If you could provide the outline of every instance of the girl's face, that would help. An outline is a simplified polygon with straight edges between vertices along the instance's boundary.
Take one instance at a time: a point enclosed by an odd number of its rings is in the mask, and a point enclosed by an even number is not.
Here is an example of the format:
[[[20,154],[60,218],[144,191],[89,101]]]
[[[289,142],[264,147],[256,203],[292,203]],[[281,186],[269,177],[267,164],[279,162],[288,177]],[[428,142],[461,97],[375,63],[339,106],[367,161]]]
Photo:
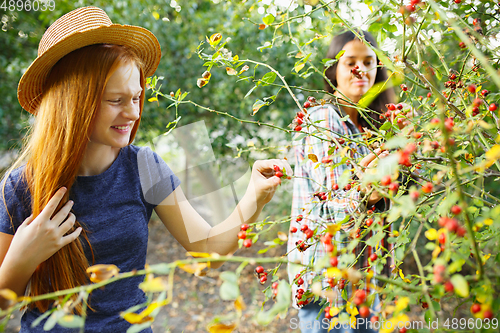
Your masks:
[[[109,146],[115,148],[122,148],[129,144],[131,132],[133,128],[135,121],[139,119],[140,113],[140,97],[142,90],[140,82],[140,72],[134,63],[120,65],[111,76],[105,88],[100,107],[97,112],[94,128],[90,138],[90,145]]]
[[[354,102],[358,102],[361,98],[374,84],[377,72],[376,61],[376,55],[373,50],[364,45],[361,41],[354,39],[344,45],[343,49],[345,52],[339,60],[336,71],[337,89],[341,91],[345,96],[349,98]],[[358,71],[361,75],[361,79],[354,76],[351,71],[356,65],[359,66]],[[342,97],[339,93],[335,91],[335,95]]]

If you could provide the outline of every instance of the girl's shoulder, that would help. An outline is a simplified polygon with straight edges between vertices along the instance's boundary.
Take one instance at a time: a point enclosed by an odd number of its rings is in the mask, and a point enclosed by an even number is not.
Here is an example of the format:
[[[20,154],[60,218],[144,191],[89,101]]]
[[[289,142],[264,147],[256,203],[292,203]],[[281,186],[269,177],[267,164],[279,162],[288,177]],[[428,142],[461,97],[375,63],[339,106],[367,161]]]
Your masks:
[[[313,121],[327,119],[327,118],[338,121],[341,121],[341,116],[342,116],[340,108],[335,104],[329,103],[327,103],[327,104],[315,106],[307,110],[308,116],[309,114],[309,119]]]

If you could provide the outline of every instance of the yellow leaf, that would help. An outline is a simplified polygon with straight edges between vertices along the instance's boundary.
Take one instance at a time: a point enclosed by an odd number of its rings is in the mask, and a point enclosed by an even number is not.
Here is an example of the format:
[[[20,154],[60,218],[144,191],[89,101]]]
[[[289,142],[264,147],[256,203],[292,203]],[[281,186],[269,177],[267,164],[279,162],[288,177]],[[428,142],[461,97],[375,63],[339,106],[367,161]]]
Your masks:
[[[337,315],[340,311],[341,310],[337,307],[331,307],[330,310],[330,315],[333,317]]]
[[[209,43],[213,46],[218,44],[222,38],[222,35],[220,33],[216,33],[210,36]]]
[[[227,74],[233,76],[233,75],[237,75],[238,73],[235,69],[228,67],[226,67],[226,70]]]
[[[488,226],[491,226],[493,224],[493,220],[490,218],[488,218],[484,220],[483,223]]]
[[[206,258],[211,257],[211,255],[207,253],[199,252],[187,252],[187,255],[197,258]]]
[[[432,253],[432,257],[435,258],[441,253],[441,248],[438,246],[436,246],[433,251]]]
[[[239,56],[238,55],[234,55],[236,56],[233,56],[233,61],[238,61],[239,60]]]
[[[155,277],[157,278],[149,279],[147,280],[141,283],[140,282],[139,288],[143,290],[145,292],[160,292],[166,290],[168,286],[163,280],[161,277]]]
[[[396,303],[396,305],[395,312],[399,312],[405,309],[408,305],[410,300],[409,297],[401,297]]]
[[[156,21],[157,20],[161,17],[160,16],[159,13],[155,11],[153,12],[152,13],[152,14]]]
[[[207,328],[208,332],[213,333],[231,333],[237,326],[236,322],[228,325],[220,323],[213,323],[215,324],[210,324]]]
[[[153,102],[158,101],[157,97],[151,97],[153,98],[149,98],[148,101],[149,102]]]
[[[393,230],[392,232],[395,237],[399,236],[399,231],[397,230]]]
[[[284,233],[280,231],[277,234],[279,239],[282,241],[287,241],[288,239],[288,238],[287,234]]]
[[[438,235],[437,230],[433,228],[430,229],[425,232],[425,234],[426,238],[432,241],[437,239]]]
[[[494,127],[493,125],[486,122],[482,120],[478,120],[477,123],[479,126],[483,128],[488,130]]]
[[[469,285],[467,281],[463,276],[459,274],[456,274],[452,276],[450,280],[454,287],[455,293],[459,296],[465,298],[469,297],[470,291]]]
[[[179,268],[191,274],[198,276],[200,275],[201,271],[207,267],[207,264],[205,263],[192,263],[194,264],[189,264],[179,265]]]
[[[306,0],[303,2],[309,5],[314,6],[318,4],[319,2],[319,0]]]
[[[405,278],[405,277],[402,270],[400,268],[399,270],[399,274],[401,278],[404,282],[410,283],[411,281],[409,279]]]
[[[337,325],[339,322],[339,318],[337,317],[330,319],[330,325],[328,331],[329,331],[335,328],[335,326],[339,327]]]
[[[86,273],[91,274],[90,277],[91,282],[96,283],[107,280],[115,276],[117,276],[119,272],[119,268],[115,265],[98,264],[87,268]]]
[[[7,300],[15,301],[17,298],[17,294],[13,291],[9,289],[0,289],[0,297],[2,297]]]
[[[317,163],[318,161],[318,159],[316,155],[311,153],[312,154],[308,154],[308,158],[314,163]]]
[[[490,150],[485,153],[486,160],[485,165],[486,163],[486,167],[490,167],[494,162],[500,158],[500,145],[496,144],[490,149]]]
[[[253,141],[249,141],[247,144],[247,147],[255,147],[255,145]]]
[[[305,67],[305,65],[306,64],[302,63],[294,67],[294,69],[297,73]]]
[[[409,317],[405,314],[401,314],[397,316],[392,318],[383,324],[381,327],[380,333],[389,333],[394,331],[394,329],[398,328],[399,323],[399,327],[403,327],[405,323],[409,321]]]
[[[336,267],[330,267],[324,273],[327,278],[333,278],[337,280],[339,280],[341,277],[342,279],[342,272]]]
[[[201,88],[207,84],[208,82],[208,80],[202,78],[198,78],[200,79],[197,79],[197,85],[200,89]]]
[[[241,294],[234,302],[235,309],[239,312],[241,312],[246,309],[246,306],[243,298]]]
[[[335,235],[341,228],[342,227],[338,224],[334,224],[332,223],[327,225],[327,230],[331,235]]]

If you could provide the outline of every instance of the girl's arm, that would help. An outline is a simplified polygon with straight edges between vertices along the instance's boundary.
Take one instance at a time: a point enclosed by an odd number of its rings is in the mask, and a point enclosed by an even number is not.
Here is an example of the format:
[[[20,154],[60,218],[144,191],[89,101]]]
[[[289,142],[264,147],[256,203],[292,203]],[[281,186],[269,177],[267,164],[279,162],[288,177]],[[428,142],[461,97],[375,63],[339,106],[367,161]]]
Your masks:
[[[80,235],[81,229],[80,227],[70,234],[65,235],[74,225],[76,218],[70,211],[74,202],[68,201],[54,216],[54,213],[67,190],[64,188],[60,188],[37,217],[30,216],[21,224],[13,236],[5,233],[0,233],[0,290],[7,288],[13,291],[19,296],[23,296],[29,280],[39,264],[45,261],[61,248],[73,241]],[[5,308],[9,303],[0,296],[0,307]]]
[[[288,175],[292,174],[291,168],[285,160],[267,160],[263,161],[256,161],[253,167],[250,183],[245,194],[235,209],[227,219],[213,227],[198,214],[185,197],[180,185],[159,205],[155,209],[157,214],[169,231],[186,250],[196,252],[227,254],[232,253],[237,250],[238,240],[237,236],[241,225],[255,222],[263,208],[272,198],[277,187],[281,183],[281,179],[275,176],[274,165],[278,165],[280,169],[285,168]],[[216,268],[222,264],[212,263],[212,267]]]

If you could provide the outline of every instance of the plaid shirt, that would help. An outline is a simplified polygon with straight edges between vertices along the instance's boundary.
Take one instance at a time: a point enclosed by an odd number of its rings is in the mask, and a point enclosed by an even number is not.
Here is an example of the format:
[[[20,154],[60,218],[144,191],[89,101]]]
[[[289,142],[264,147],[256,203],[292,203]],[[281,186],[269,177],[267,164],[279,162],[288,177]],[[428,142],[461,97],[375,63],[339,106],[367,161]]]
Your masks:
[[[347,191],[343,189],[341,184],[338,190],[332,192],[332,197],[325,201],[321,201],[313,196],[314,193],[331,191],[334,184],[345,183],[346,179],[352,179],[351,169],[347,163],[341,163],[343,158],[337,149],[330,157],[334,167],[319,165],[308,158],[308,154],[314,154],[321,163],[322,157],[329,156],[328,152],[332,144],[328,138],[341,136],[348,137],[360,136],[361,132],[349,118],[344,122],[341,118],[347,116],[335,105],[329,104],[312,108],[308,112],[310,122],[324,129],[313,133],[327,140],[322,140],[310,135],[298,138],[301,133],[296,134],[294,139],[295,161],[292,213],[292,219],[289,226],[298,228],[297,233],[290,233],[288,241],[288,258],[291,263],[299,263],[306,265],[317,263],[328,255],[322,242],[316,242],[306,250],[302,252],[297,249],[296,242],[306,239],[305,234],[299,230],[303,224],[308,225],[309,229],[318,229],[317,234],[324,230],[326,224],[338,223],[349,217],[339,230],[333,235],[332,244],[336,247],[339,254],[348,247],[351,240],[350,236],[355,226],[354,216],[362,210],[367,209],[360,204],[361,198],[356,186]],[[316,275],[324,273],[325,269],[317,272],[309,272],[303,276],[304,285],[298,287],[294,282],[295,276],[304,268],[298,265],[288,264],[289,279],[292,286],[294,307],[299,308],[295,296],[298,288],[307,289],[310,282]],[[346,263],[348,267],[355,261],[354,267],[358,269],[368,266],[368,258],[375,251],[361,240],[352,252],[357,260]],[[374,272],[374,276],[369,283],[365,284],[365,290],[373,292],[376,284],[376,274],[380,273],[389,276],[393,260],[390,254],[382,272]],[[356,160],[365,156],[370,152],[367,147],[351,143],[350,147],[354,153],[349,158]],[[346,300],[342,297],[341,293],[335,286],[336,298],[332,300],[332,305],[340,308],[346,304]],[[388,234],[391,230],[387,227],[385,237],[377,244],[391,253],[392,247],[387,241]],[[351,298],[352,290],[352,285],[346,281],[345,288],[347,299]],[[381,203],[383,211],[388,204],[384,199],[377,202],[377,208]],[[323,289],[329,287],[327,280],[323,275],[322,281]],[[302,221],[296,222],[297,215],[303,215]],[[371,235],[371,230],[362,240],[368,239]],[[379,257],[383,254],[380,249],[377,253]]]

